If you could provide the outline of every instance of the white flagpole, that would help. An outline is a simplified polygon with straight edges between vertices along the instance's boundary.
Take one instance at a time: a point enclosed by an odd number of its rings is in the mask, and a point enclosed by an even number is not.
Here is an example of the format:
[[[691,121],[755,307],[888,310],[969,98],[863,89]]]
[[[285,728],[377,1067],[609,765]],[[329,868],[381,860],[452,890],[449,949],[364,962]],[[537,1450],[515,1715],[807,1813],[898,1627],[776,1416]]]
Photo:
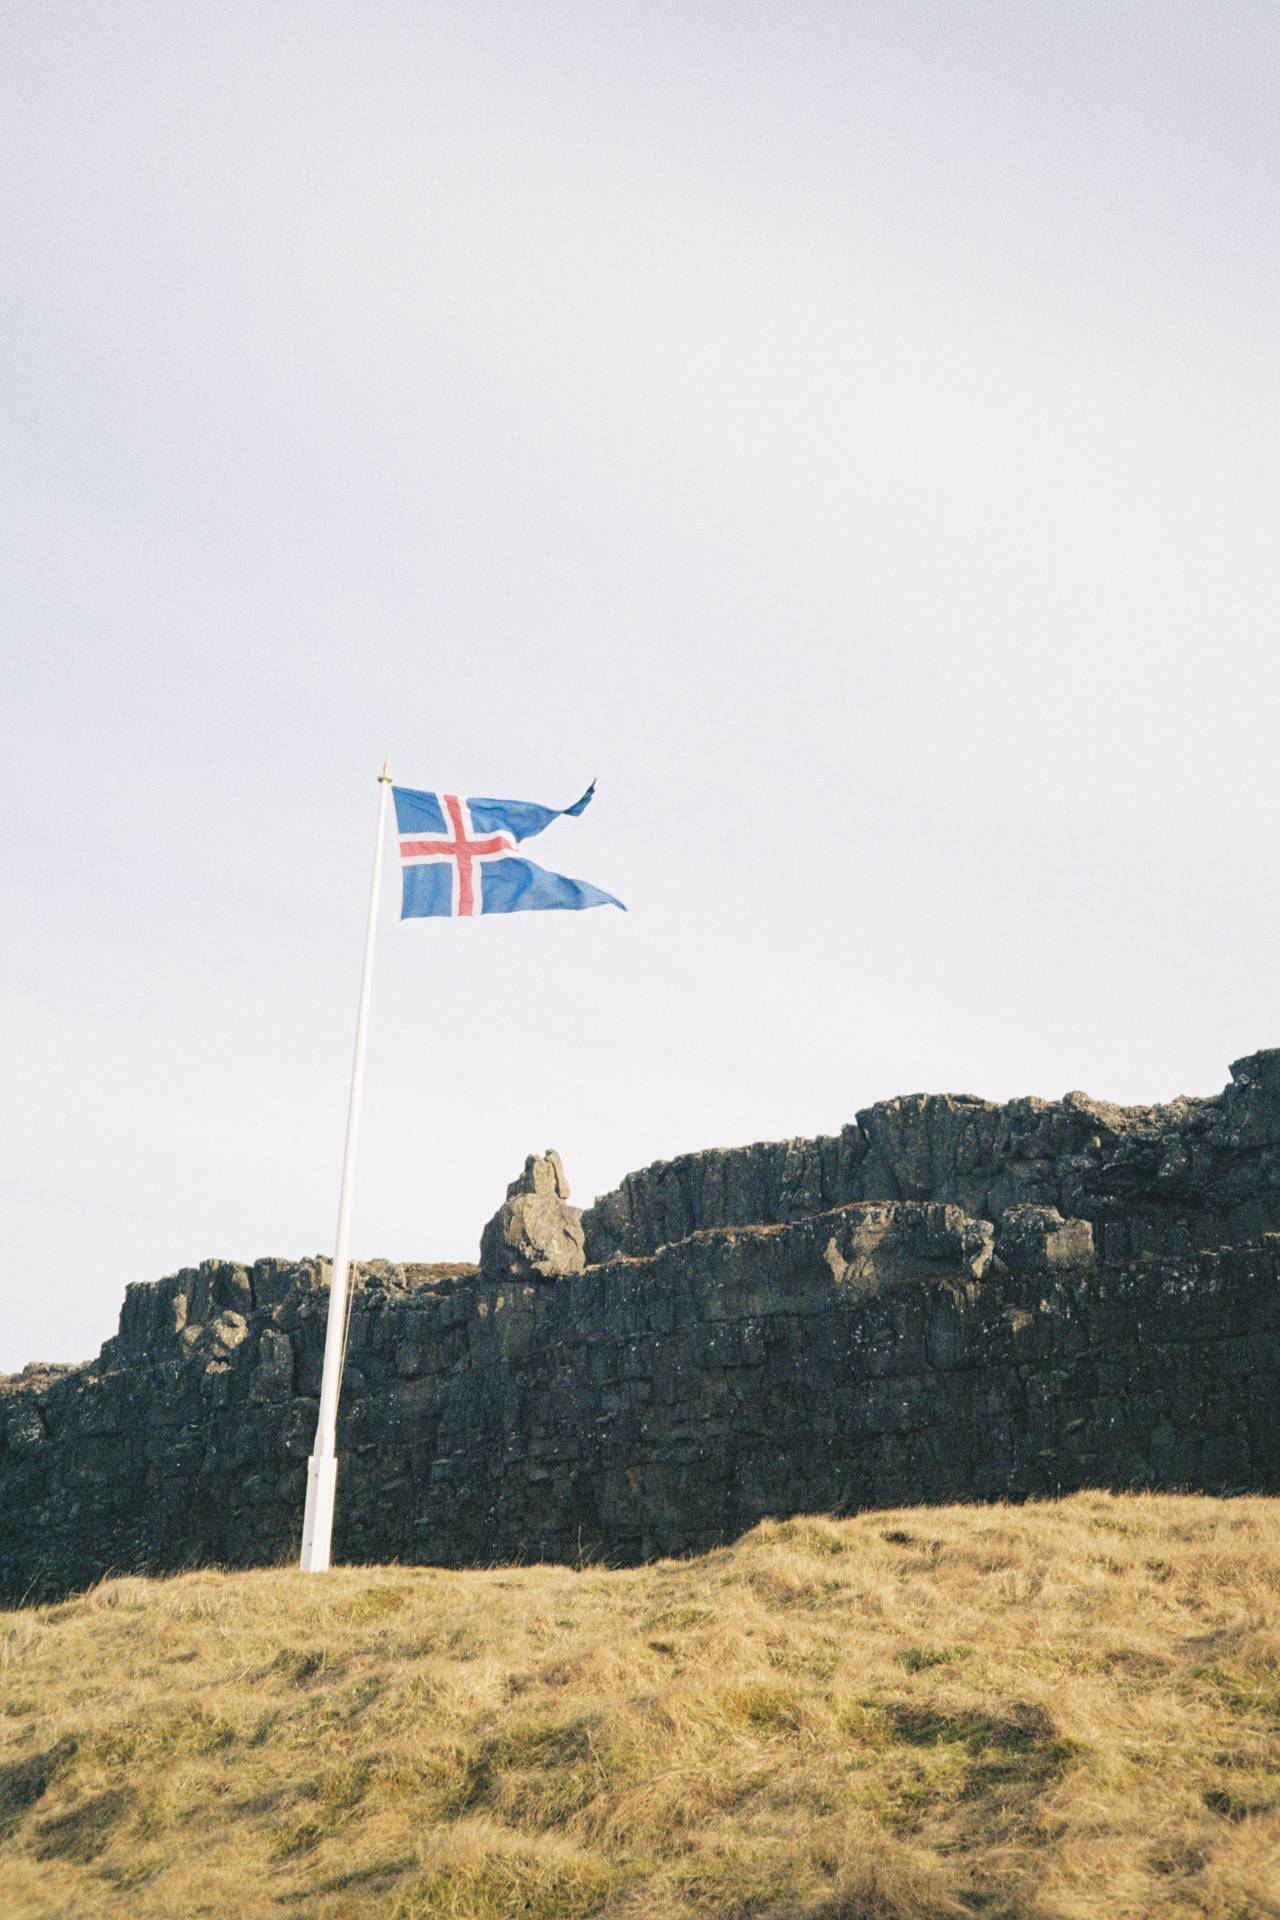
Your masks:
[[[300,1568],[309,1573],[329,1568],[337,1473],[336,1420],[346,1334],[351,1209],[354,1185],[383,848],[386,805],[391,780],[386,759],[378,779],[380,788],[376,839],[361,978],[335,1248],[330,1289],[320,1400],[314,1449],[309,1464]]]

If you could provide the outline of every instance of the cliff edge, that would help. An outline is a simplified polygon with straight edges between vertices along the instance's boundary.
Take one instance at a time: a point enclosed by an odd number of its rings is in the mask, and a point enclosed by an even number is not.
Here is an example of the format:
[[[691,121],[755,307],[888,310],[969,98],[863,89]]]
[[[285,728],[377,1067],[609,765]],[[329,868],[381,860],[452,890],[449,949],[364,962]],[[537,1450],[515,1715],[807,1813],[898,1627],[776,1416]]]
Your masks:
[[[629,1562],[714,1546],[769,1515],[1055,1493],[1088,1486],[1267,1490],[1280,1482],[1280,1049],[1238,1061],[1221,1096],[1124,1109],[1078,1095],[997,1105],[963,1096],[913,1096],[868,1109],[837,1137],[689,1156],[635,1173],[578,1219],[554,1154],[529,1163],[488,1235],[482,1268],[370,1262],[356,1268],[340,1424],[339,1559],[464,1564],[591,1555]],[[328,1279],[327,1261],[212,1262],[127,1290],[118,1332],[85,1367],[29,1369],[0,1382],[0,1591],[10,1600],[63,1593],[112,1571],[271,1563],[295,1554],[318,1394]]]

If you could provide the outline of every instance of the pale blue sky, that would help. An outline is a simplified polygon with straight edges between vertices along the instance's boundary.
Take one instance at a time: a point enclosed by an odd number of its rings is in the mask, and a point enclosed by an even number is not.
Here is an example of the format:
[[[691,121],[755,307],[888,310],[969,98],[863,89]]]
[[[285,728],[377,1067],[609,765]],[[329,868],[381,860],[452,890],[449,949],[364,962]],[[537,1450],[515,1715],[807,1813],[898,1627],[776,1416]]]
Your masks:
[[[688,1148],[835,1129],[871,1100],[916,1089],[1153,1099],[1219,1088],[1231,1057],[1280,1040],[1280,883],[1276,882],[1277,94],[1280,18],[1271,4],[359,4],[10,4],[0,20],[0,188],[3,223],[5,1174],[0,1366],[86,1356],[113,1327],[124,1285],[212,1255],[305,1254],[331,1246],[377,772],[384,751],[403,782],[566,804],[598,773],[596,804],[539,841],[538,857],[622,895],[632,911],[399,925],[388,859],[354,1243],[359,1254],[466,1258],[526,1151],[557,1145],[584,1202],[635,1166]]]

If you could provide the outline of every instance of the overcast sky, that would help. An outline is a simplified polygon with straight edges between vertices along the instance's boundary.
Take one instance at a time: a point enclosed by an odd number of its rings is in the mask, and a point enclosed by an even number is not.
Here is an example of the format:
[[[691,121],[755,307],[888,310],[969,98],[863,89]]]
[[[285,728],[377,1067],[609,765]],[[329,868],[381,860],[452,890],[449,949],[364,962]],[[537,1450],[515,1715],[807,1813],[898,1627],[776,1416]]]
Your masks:
[[[1267,3],[843,0],[135,5],[7,2],[0,17],[5,665],[2,745],[5,1123],[0,1366],[88,1356],[113,1329],[124,1286],[212,1256],[302,1255],[331,1248],[379,763],[408,784],[566,805],[598,774],[597,801],[530,851],[623,897],[631,910],[401,923],[388,848],[355,1228],[357,1254],[466,1259],[527,1151],[558,1146],[580,1201],[681,1150],[834,1130],[873,1100],[916,1089],[1153,1100],[1220,1089],[1231,1058],[1280,1040],[1276,582],[1279,13]]]

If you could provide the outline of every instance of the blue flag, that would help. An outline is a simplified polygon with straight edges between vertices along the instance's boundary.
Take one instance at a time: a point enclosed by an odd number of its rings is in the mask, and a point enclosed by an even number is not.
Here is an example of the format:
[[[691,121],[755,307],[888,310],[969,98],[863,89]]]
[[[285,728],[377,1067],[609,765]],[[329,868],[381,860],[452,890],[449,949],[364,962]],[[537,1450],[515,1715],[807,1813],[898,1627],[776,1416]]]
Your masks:
[[[593,797],[595,782],[573,806],[556,810],[526,802],[476,798],[393,787],[403,875],[402,918],[432,916],[470,917],[480,914],[553,909],[575,910],[605,904],[624,904],[595,886],[542,868],[515,853],[518,843],[540,832],[561,815],[580,815]]]

